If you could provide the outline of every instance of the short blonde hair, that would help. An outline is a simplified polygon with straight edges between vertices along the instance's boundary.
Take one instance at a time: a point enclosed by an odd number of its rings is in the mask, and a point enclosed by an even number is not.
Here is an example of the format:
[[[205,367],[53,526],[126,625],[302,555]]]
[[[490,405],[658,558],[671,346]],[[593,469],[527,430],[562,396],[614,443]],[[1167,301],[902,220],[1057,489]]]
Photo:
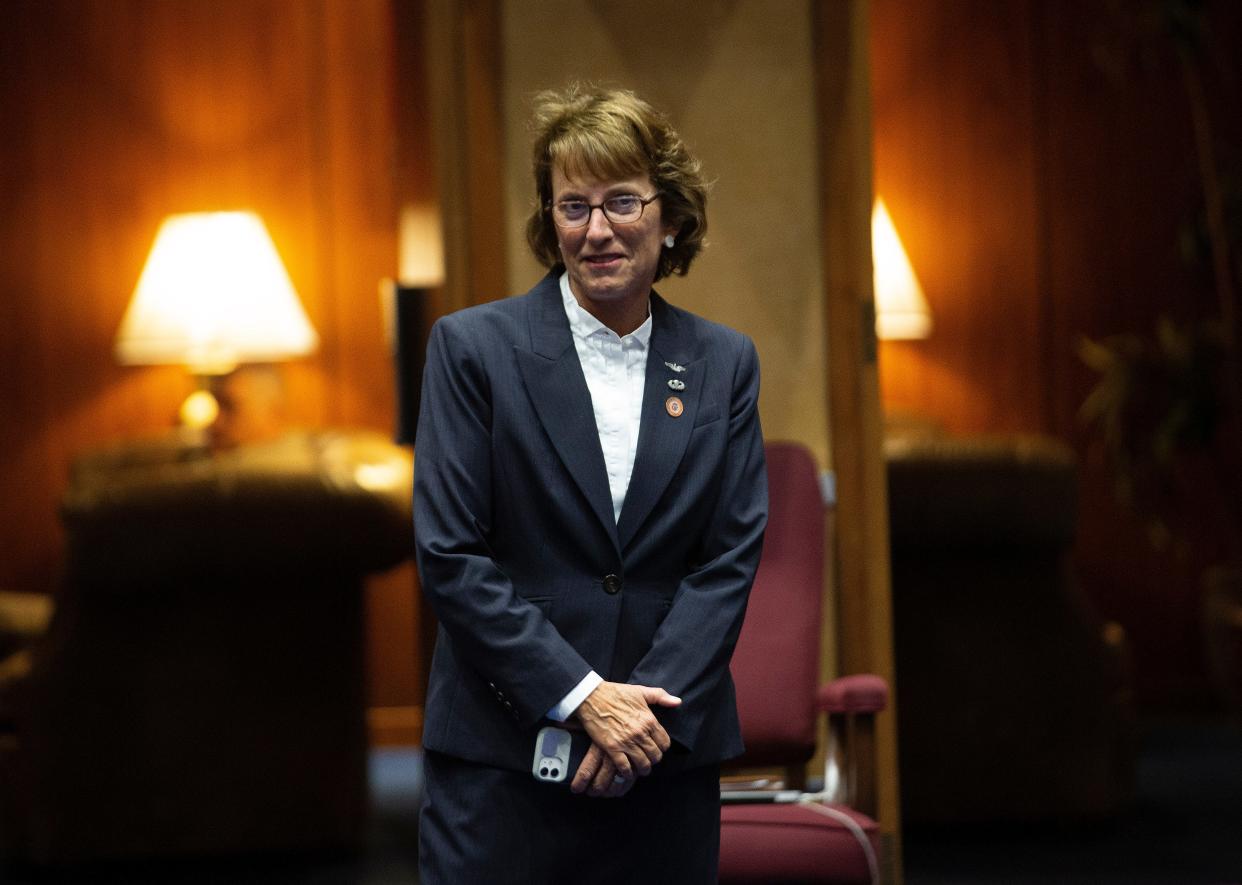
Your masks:
[[[563,264],[551,214],[553,169],[558,167],[568,175],[588,174],[603,180],[647,174],[660,194],[662,221],[676,230],[674,247],[662,248],[655,279],[661,279],[672,274],[684,275],[703,244],[707,225],[706,200],[708,186],[701,173],[701,163],[691,155],[665,116],[632,92],[573,83],[562,91],[545,91],[535,95],[532,127],[535,131],[533,164],[537,201],[526,224],[527,241],[536,258],[546,267],[557,268]]]

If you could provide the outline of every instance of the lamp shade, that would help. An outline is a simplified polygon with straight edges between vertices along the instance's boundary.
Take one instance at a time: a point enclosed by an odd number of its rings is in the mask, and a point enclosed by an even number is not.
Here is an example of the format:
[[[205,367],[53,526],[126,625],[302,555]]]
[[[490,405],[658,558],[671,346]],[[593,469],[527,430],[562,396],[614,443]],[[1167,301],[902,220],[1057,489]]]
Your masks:
[[[871,220],[877,338],[884,340],[909,339],[921,339],[929,336],[932,328],[931,312],[918,279],[908,258],[883,200],[876,199]]]
[[[225,373],[244,362],[273,362],[312,353],[319,342],[262,220],[253,212],[214,212],[171,215],[161,226],[117,334],[115,355],[122,364],[183,364],[199,374]]]

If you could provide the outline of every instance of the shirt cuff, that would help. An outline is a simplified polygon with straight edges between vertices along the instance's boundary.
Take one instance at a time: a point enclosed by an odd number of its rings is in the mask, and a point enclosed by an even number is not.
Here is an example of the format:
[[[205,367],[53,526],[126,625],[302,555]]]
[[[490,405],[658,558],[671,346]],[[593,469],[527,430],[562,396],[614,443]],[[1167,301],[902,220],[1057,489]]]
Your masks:
[[[604,681],[600,675],[592,670],[583,678],[581,682],[548,711],[547,718],[558,722],[564,722],[572,715],[585,699]]]

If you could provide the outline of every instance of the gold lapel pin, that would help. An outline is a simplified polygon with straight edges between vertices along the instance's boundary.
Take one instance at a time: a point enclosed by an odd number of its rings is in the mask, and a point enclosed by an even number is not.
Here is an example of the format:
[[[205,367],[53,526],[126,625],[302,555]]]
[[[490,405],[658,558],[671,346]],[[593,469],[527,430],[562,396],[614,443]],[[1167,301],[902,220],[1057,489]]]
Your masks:
[[[676,418],[681,416],[684,411],[684,406],[680,398],[676,396],[669,396],[665,402],[665,407],[668,414],[672,417]]]

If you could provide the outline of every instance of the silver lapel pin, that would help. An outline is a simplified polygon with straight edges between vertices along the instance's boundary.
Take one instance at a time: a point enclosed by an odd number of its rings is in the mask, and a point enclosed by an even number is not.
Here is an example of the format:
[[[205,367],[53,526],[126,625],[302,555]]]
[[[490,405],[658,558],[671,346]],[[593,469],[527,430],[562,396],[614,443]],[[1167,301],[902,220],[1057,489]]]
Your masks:
[[[665,361],[665,365],[670,369],[675,372],[681,373],[685,371],[685,367],[681,365],[674,362]]]
[[[667,384],[669,388],[675,391],[683,391],[686,386],[684,382],[679,379],[674,378],[668,380]]]

